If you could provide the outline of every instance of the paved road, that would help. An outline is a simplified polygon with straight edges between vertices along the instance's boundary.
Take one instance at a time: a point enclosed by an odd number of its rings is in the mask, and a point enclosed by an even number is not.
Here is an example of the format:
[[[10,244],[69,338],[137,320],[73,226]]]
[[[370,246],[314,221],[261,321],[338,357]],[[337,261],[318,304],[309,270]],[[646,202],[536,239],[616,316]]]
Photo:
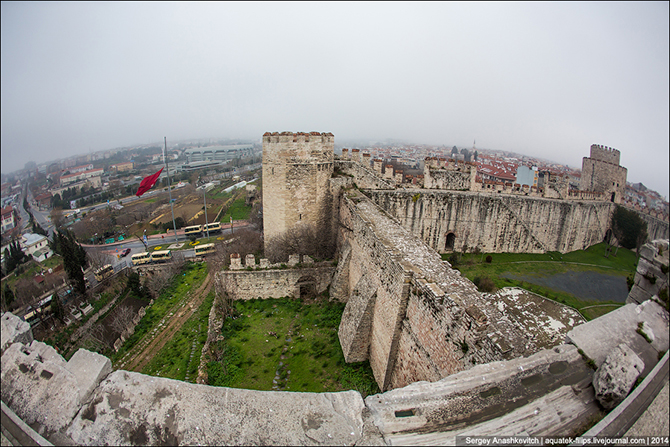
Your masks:
[[[90,245],[82,244],[86,251],[90,253],[102,252],[109,255],[115,270],[118,270],[129,264],[132,254],[139,253],[146,251],[144,244],[135,237],[131,237],[126,240],[112,244],[98,245]],[[159,245],[165,249],[170,245],[175,243],[174,229],[168,234],[148,236],[148,244],[150,250]],[[189,241],[188,237],[184,236],[184,229],[177,230],[177,243],[184,243]],[[220,237],[231,234],[231,229],[229,224],[223,227]],[[233,233],[235,229],[245,227],[249,223],[241,221],[242,222],[234,222]],[[126,248],[131,248],[130,253],[125,257],[117,257],[116,255]],[[193,249],[188,249],[183,251],[186,257],[193,257],[194,253]],[[91,281],[92,285],[96,281]]]

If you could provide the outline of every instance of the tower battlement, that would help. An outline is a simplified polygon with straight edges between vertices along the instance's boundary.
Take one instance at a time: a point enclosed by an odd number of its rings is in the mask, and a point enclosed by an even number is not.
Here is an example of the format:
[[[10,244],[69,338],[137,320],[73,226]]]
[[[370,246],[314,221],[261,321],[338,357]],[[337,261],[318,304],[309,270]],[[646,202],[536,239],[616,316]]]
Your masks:
[[[620,160],[620,151],[616,149],[609,147],[601,145],[596,144],[592,144],[590,148],[590,158],[601,161],[614,164],[619,166]]]
[[[332,133],[309,132],[272,132],[274,133],[266,132],[263,136],[263,164],[270,164],[275,161],[303,163],[305,162],[324,163],[332,163],[334,151],[334,137]]]

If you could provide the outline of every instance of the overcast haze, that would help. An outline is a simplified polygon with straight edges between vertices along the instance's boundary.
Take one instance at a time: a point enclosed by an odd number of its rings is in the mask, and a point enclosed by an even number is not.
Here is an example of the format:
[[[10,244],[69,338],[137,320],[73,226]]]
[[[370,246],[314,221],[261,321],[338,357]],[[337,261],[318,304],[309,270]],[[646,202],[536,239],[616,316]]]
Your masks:
[[[628,168],[628,182],[640,182],[668,197],[669,109],[669,3],[332,3],[2,3],[1,51],[2,173],[22,168],[27,161],[41,162],[111,148],[190,138],[227,138],[259,140],[265,131],[332,131],[337,142],[357,138],[376,140],[391,138],[420,143],[470,147],[476,138],[478,147],[513,151],[579,167],[592,142],[620,149],[622,165]]]

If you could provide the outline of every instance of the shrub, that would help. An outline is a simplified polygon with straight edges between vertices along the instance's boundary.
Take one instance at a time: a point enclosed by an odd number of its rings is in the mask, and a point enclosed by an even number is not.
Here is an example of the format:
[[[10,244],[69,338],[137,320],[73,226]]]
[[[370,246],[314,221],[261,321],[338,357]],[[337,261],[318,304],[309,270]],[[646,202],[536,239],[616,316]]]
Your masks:
[[[486,263],[491,263],[492,261],[492,257],[491,255],[487,255],[485,259]]]
[[[477,287],[480,292],[490,293],[494,292],[496,288],[494,283],[492,279],[488,277],[475,277],[473,282]]]
[[[448,262],[453,266],[455,266],[459,264],[460,260],[460,258],[458,254],[457,253],[452,253],[448,259]]]

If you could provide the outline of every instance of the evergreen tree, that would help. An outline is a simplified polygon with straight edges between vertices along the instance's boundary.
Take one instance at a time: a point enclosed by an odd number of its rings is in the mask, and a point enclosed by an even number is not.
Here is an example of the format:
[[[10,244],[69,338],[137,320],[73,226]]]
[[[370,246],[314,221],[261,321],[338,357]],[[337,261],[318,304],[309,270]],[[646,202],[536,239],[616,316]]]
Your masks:
[[[636,212],[628,210],[625,208],[617,205],[615,212],[613,213],[611,222],[612,232],[622,246],[628,249],[638,248],[643,244],[647,237],[647,224]]]
[[[8,310],[13,302],[15,298],[13,291],[11,289],[7,283],[5,283],[3,288],[2,289],[2,309],[4,310]]]
[[[26,256],[21,249],[18,240],[14,240],[13,242],[9,244],[9,247],[5,249],[5,256],[7,272],[11,272],[19,265],[24,262]]]
[[[57,318],[60,322],[64,322],[65,310],[63,305],[58,294],[54,293],[52,297],[51,310],[55,318]]]
[[[65,271],[69,279],[73,285],[76,292],[80,294],[84,294],[86,290],[84,271],[88,262],[86,253],[84,249],[76,240],[73,233],[68,230],[63,231],[57,230],[54,234],[52,245],[52,249],[62,257]]]

